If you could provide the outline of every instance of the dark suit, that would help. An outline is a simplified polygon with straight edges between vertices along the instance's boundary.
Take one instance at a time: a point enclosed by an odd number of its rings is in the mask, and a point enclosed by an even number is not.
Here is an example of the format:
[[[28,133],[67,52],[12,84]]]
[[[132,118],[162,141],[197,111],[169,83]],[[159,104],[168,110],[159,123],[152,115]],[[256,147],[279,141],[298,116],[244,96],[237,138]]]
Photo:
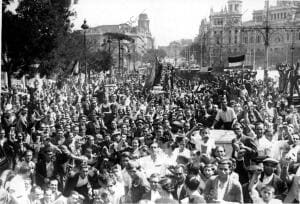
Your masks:
[[[47,177],[47,166],[46,161],[45,159],[41,159],[40,162],[39,160],[36,166],[36,184],[40,186],[40,187],[44,187],[45,184],[44,181],[45,178],[52,179],[54,179],[54,172],[53,170],[53,175],[51,177]],[[54,161],[53,164],[54,170],[56,165]]]
[[[88,195],[89,189],[90,184],[91,184],[94,177],[88,176],[88,183],[80,187],[76,187],[77,184],[79,179],[80,173],[77,173],[73,176],[68,177],[63,194],[65,197],[69,197],[72,191],[77,191],[77,192],[85,197],[84,203],[88,203],[89,201],[89,193]]]
[[[233,179],[229,178],[227,186],[225,190],[225,191],[223,199],[224,201],[233,202],[243,203],[243,197],[241,184],[237,181]],[[207,181],[206,186],[204,190],[204,197],[207,203],[210,203],[218,197],[217,193],[219,177],[217,176],[211,178]]]
[[[178,198],[177,191],[179,187],[180,186],[176,186],[175,189],[172,194],[175,200],[180,201],[185,198],[188,197],[187,191],[185,186],[184,184],[180,192],[179,196]]]
[[[245,146],[250,148],[252,150],[247,150],[244,156],[245,165],[248,166],[250,165],[250,160],[257,157],[258,155],[257,149],[257,145],[256,145],[254,140],[250,137],[243,135],[242,135],[239,141],[245,145]],[[232,157],[236,159],[236,155],[237,151],[232,151]],[[234,140],[236,140],[235,138]]]
[[[280,177],[274,173],[272,174],[274,175],[272,179],[268,184],[269,185],[273,186],[275,189],[275,194],[274,192],[275,198],[282,200],[284,199],[287,193],[288,189],[287,185],[286,183],[282,181]],[[261,177],[261,182],[263,181],[264,175],[263,173]]]

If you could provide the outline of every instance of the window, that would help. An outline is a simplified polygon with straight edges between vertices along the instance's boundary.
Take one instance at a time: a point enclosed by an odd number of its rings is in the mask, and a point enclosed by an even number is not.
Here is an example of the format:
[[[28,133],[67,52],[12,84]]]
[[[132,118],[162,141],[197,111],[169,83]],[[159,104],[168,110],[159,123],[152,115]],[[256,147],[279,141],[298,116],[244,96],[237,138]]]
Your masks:
[[[238,32],[238,30],[235,30],[236,35]]]
[[[228,41],[229,44],[231,44],[231,36],[229,36]]]
[[[250,43],[253,43],[253,36],[251,36],[250,39]]]
[[[237,44],[237,36],[235,36],[234,39],[234,43]]]
[[[235,4],[235,11],[238,11],[238,6],[239,5]]]
[[[290,37],[289,33],[288,32],[286,37],[287,41],[289,41]]]
[[[246,36],[244,39],[244,43],[248,43],[248,38]]]
[[[287,15],[286,17],[286,13],[284,13],[284,17],[286,20]]]
[[[260,36],[257,36],[256,41],[256,43],[260,43],[261,39],[260,40]]]
[[[298,38],[300,41],[300,34],[299,32]]]
[[[229,5],[229,11],[232,11],[232,5]]]

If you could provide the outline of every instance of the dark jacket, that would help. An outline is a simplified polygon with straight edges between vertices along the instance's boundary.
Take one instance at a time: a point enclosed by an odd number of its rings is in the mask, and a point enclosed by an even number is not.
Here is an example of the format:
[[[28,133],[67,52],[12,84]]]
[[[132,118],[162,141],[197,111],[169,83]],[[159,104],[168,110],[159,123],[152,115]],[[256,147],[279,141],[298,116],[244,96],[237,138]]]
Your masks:
[[[279,176],[274,173],[273,175],[274,175],[272,179],[268,185],[270,185],[274,187],[275,189],[275,194],[274,192],[275,198],[282,200],[284,199],[287,194],[288,188],[286,183],[282,181],[282,180]],[[262,174],[261,178],[261,182],[262,180],[263,182],[264,174]]]
[[[233,179],[229,178],[228,184],[225,190],[224,196],[223,199],[225,201],[232,202],[243,203],[243,196],[241,184],[237,181]],[[204,196],[207,203],[212,203],[212,202],[216,197],[217,199],[217,195],[218,189],[217,191],[218,185],[218,176],[210,178],[207,182],[204,191]]]
[[[240,139],[240,142],[244,144],[245,146],[250,148],[252,150],[247,150],[244,156],[245,165],[248,166],[250,165],[250,160],[257,157],[258,156],[257,145],[256,145],[254,140],[250,137],[243,135],[242,135]],[[232,158],[235,158],[236,160],[236,154],[237,152],[233,150],[232,153]],[[235,139],[234,138],[232,142],[234,142]]]
[[[183,189],[181,189],[179,197],[178,196],[177,194],[178,186],[175,186],[175,188],[172,194],[173,194],[174,199],[180,201],[185,198],[188,197],[187,190],[184,184],[182,188]]]

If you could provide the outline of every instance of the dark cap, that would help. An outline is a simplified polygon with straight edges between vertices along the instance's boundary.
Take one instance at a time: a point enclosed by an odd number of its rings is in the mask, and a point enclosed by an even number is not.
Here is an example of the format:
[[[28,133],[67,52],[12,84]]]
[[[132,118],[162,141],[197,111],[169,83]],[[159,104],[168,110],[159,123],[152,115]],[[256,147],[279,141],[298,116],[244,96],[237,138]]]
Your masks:
[[[271,158],[267,158],[264,160],[263,161],[264,165],[266,163],[272,164],[276,166],[279,162],[278,160]]]
[[[267,156],[258,156],[250,161],[252,162],[250,163],[254,164],[258,164],[263,163],[263,161],[267,158],[269,157]]]
[[[146,122],[142,119],[140,117],[137,121],[136,119],[136,124],[142,123],[143,124]]]
[[[179,121],[175,121],[174,120],[173,125],[180,128],[183,128],[183,123],[182,123]]]

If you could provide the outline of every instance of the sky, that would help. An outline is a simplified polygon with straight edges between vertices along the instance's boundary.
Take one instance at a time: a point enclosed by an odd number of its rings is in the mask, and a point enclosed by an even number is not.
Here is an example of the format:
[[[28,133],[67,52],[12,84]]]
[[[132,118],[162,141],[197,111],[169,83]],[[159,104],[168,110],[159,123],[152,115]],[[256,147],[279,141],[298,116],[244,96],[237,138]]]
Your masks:
[[[149,15],[148,16],[150,21],[150,30],[155,40],[155,46],[161,45],[160,46],[168,45],[171,41],[183,39],[194,39],[198,34],[201,21],[204,18],[209,18],[210,9],[212,8],[216,11],[220,11],[227,4],[227,0],[78,0],[78,4],[72,6],[72,9],[76,12],[77,16],[72,20],[75,25],[75,29],[79,29],[86,18],[88,26],[93,27],[100,25],[109,25],[125,23],[132,19],[137,19],[138,15],[143,12]],[[242,0],[243,2],[242,8],[243,16],[243,20],[251,20],[252,16],[252,11],[256,9],[262,9],[264,5],[264,0]],[[270,5],[274,4],[277,0],[270,0]]]
[[[137,19],[138,15],[143,12],[148,14],[150,22],[150,30],[155,40],[156,46],[161,45],[168,45],[171,41],[183,39],[194,39],[198,34],[201,21],[204,17],[208,19],[211,7],[214,11],[218,11],[225,7],[227,0],[79,0],[78,4],[73,6],[73,8],[76,12],[78,16],[74,20],[75,28],[79,28],[85,18],[89,26],[92,27],[99,25],[105,25],[126,23],[131,19]],[[242,13],[243,11],[243,20],[250,20],[252,17],[252,11],[255,9],[262,9],[264,5],[264,0],[243,0]],[[271,5],[275,3],[275,0],[270,0]]]

